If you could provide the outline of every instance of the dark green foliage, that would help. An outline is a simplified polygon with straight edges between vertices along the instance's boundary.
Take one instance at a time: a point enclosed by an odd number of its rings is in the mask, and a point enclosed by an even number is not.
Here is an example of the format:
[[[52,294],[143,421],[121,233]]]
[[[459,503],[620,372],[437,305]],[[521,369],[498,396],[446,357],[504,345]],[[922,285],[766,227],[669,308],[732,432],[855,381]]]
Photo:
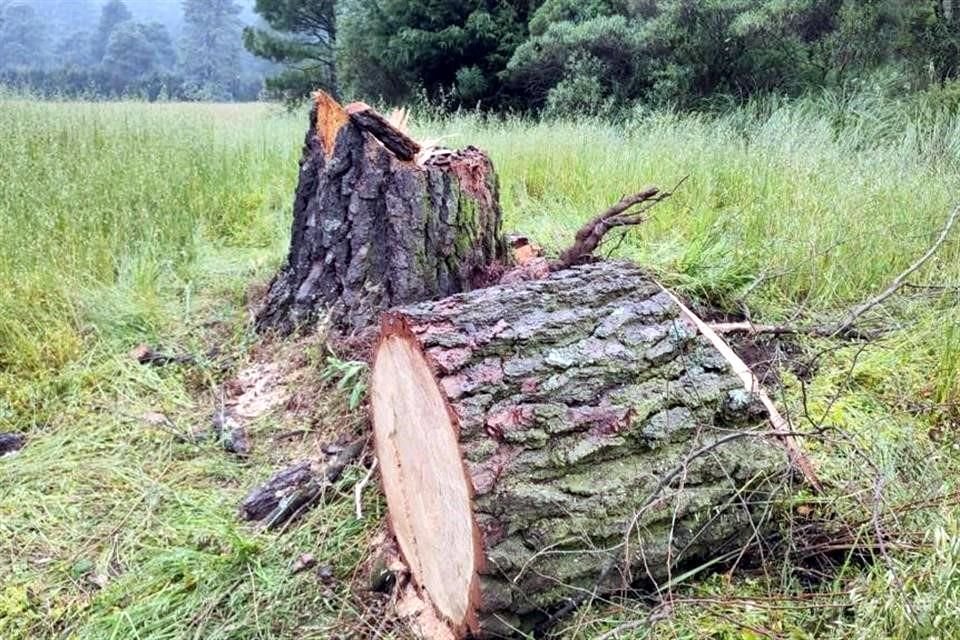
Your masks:
[[[352,95],[379,97],[392,101],[407,100],[420,89],[432,98],[449,98],[456,104],[495,106],[505,106],[514,96],[505,95],[500,74],[513,52],[525,39],[531,2],[520,1],[468,0],[461,2],[446,2],[438,0],[345,0],[339,4],[340,28],[338,43],[338,65],[345,91]]]
[[[43,24],[32,7],[23,3],[13,3],[4,7],[0,6],[2,18],[0,22],[0,69],[14,69],[32,67],[41,67],[46,63],[47,37]]]
[[[57,66],[74,67],[85,67],[93,64],[91,47],[92,43],[92,37],[90,32],[86,31],[75,31],[59,42],[55,48],[54,55]]]
[[[248,27],[244,29],[243,38],[244,45],[251,53],[284,66],[283,70],[266,81],[267,88],[273,95],[289,101],[304,97],[317,88],[325,89],[334,95],[338,94],[334,58],[334,43],[336,36],[336,19],[333,0],[256,0],[255,10],[266,22],[271,29]]]
[[[92,41],[92,58],[95,63],[102,61],[105,55],[110,38],[113,32],[121,23],[131,20],[133,16],[122,0],[109,0],[102,7],[98,26]]]
[[[140,80],[149,75],[171,67],[175,59],[171,40],[163,25],[155,23],[148,25],[129,21],[119,25],[111,35],[102,63],[104,69],[126,83]]]
[[[239,60],[242,49],[241,36],[241,24],[238,18],[241,9],[235,0],[184,0],[184,35],[181,47],[180,67],[191,95],[199,99],[230,99],[239,72]]]
[[[165,25],[158,22],[152,22],[140,25],[145,38],[153,48],[155,56],[155,62],[157,67],[166,71],[172,70],[176,66],[177,58],[173,43]]]
[[[949,0],[872,1],[846,0],[666,0],[639,2],[612,0],[546,0],[529,21],[530,38],[514,51],[505,74],[512,92],[526,95],[533,106],[545,106],[557,113],[608,113],[613,106],[624,108],[635,102],[689,106],[720,95],[741,99],[760,93],[798,94],[809,89],[843,85],[881,68],[889,69],[917,87],[956,76],[960,62],[960,31],[956,17],[944,15]]]

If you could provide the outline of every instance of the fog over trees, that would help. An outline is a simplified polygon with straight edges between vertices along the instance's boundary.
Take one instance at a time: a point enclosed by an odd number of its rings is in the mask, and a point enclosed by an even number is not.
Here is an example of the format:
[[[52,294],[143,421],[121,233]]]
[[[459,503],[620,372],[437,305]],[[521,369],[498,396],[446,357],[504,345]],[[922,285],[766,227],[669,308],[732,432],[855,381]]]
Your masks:
[[[95,98],[124,96],[200,100],[252,100],[260,97],[265,77],[275,69],[273,64],[246,51],[241,41],[244,27],[262,24],[253,10],[253,0],[0,0],[0,83],[44,95],[81,96]]]

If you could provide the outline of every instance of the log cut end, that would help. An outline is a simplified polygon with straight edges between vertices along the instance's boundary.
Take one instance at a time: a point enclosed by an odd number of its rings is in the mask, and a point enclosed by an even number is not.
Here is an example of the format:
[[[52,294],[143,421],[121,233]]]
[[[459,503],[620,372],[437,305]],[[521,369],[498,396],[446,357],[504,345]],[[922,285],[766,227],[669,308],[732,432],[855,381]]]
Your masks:
[[[624,590],[634,584],[658,585],[689,568],[737,557],[743,546],[770,524],[769,504],[788,467],[783,449],[766,437],[763,409],[724,359],[682,314],[670,296],[636,267],[616,262],[598,262],[552,273],[546,278],[493,286],[441,299],[392,309],[382,321],[370,386],[374,434],[392,528],[419,592],[448,624],[454,636],[501,637],[536,628],[580,595]]]
[[[372,406],[376,431],[377,456],[380,461],[384,488],[392,508],[390,523],[416,583],[424,589],[437,613],[457,631],[473,626],[478,567],[480,556],[478,535],[471,509],[471,493],[459,449],[453,416],[416,341],[400,321],[384,320],[385,330],[376,354],[372,374]]]

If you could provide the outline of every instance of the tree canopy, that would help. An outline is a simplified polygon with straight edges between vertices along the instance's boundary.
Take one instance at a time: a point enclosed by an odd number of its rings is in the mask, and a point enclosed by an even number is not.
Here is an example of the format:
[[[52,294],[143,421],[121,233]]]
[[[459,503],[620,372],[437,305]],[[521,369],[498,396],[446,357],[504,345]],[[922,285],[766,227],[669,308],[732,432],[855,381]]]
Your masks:
[[[446,104],[581,113],[607,113],[638,103],[688,106],[719,97],[737,99],[768,92],[795,94],[814,88],[840,86],[881,72],[915,88],[955,78],[960,70],[960,16],[949,0],[632,0],[341,0],[257,0],[256,9],[271,28],[247,30],[246,43],[249,50],[286,66],[287,70],[270,82],[287,97],[304,95],[313,87],[336,89],[349,96],[400,102],[420,95]],[[331,50],[336,52],[336,66],[331,64]]]

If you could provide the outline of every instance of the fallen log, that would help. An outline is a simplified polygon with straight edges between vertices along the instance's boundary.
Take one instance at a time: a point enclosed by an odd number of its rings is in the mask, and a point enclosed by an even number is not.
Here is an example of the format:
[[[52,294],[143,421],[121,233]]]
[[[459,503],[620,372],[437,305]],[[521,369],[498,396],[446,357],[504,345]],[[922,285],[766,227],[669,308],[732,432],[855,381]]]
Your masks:
[[[357,103],[343,108],[323,92],[316,93],[303,150],[294,205],[291,241],[286,263],[273,280],[256,320],[257,329],[286,333],[325,317],[336,331],[350,333],[374,324],[380,312],[395,305],[450,295],[491,282],[506,259],[506,246],[500,231],[501,220],[496,175],[488,157],[477,148],[431,153],[415,162],[420,145],[365,104]]]
[[[553,272],[543,279],[519,281],[391,310],[383,316],[371,374],[370,391],[374,435],[391,527],[416,585],[453,637],[509,635],[534,628],[575,598],[623,589],[639,581],[655,584],[668,580],[678,568],[716,559],[765,529],[755,505],[767,504],[773,486],[789,467],[783,450],[764,429],[766,413],[719,352],[696,329],[672,298],[638,268],[621,262],[598,262]]]

